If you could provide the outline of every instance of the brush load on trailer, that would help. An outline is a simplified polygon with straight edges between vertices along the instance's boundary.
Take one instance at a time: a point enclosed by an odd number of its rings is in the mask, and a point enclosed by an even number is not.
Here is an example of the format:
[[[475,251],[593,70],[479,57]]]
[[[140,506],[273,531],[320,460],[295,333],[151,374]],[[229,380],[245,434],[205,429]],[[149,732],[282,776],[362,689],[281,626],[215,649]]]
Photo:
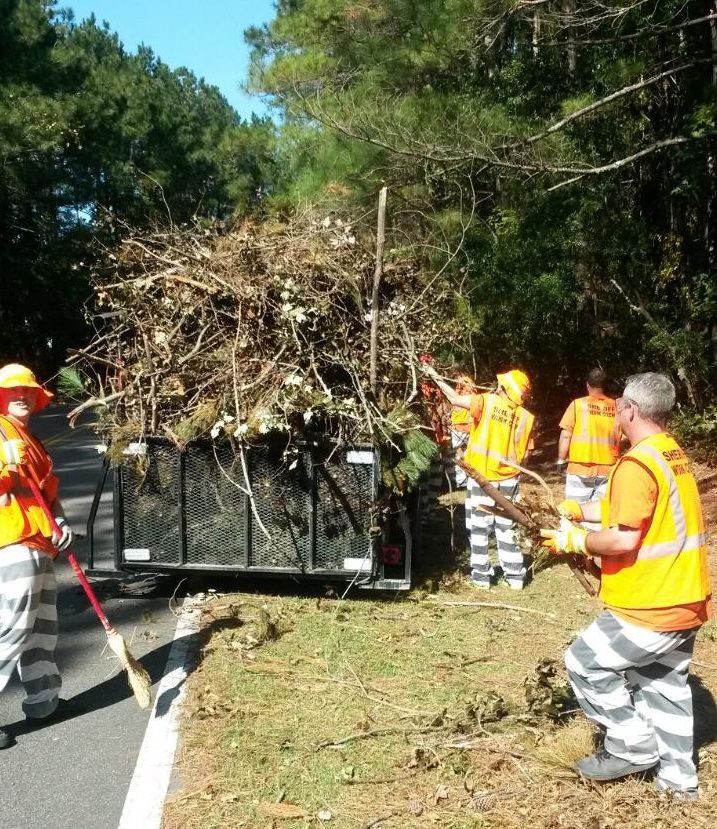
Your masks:
[[[231,232],[216,228],[179,228],[139,237],[128,232],[121,246],[103,257],[94,278],[95,301],[87,316],[96,333],[87,347],[71,355],[62,383],[83,398],[71,415],[94,408],[115,482],[115,567],[127,570],[208,570],[349,579],[365,586],[400,588],[409,586],[417,498],[411,494],[437,452],[426,399],[422,396],[418,355],[454,341],[459,298],[444,276],[437,276],[417,258],[392,248],[387,255],[376,302],[371,234],[340,219],[305,216],[295,222],[258,226],[248,222]]]

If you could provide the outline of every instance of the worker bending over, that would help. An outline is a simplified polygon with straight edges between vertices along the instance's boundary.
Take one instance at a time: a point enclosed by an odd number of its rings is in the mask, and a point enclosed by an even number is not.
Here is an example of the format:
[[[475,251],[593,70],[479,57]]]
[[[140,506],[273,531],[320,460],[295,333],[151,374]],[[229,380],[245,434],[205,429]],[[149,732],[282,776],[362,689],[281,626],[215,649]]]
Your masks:
[[[688,670],[698,628],[713,614],[702,512],[698,490],[685,453],[664,427],[675,400],[674,386],[664,374],[648,373],[631,376],[616,407],[617,423],[630,442],[630,448],[610,473],[605,500],[578,505],[568,500],[559,507],[573,521],[601,521],[602,530],[591,532],[564,519],[559,531],[542,531],[552,551],[600,556],[602,567],[600,595],[606,610],[573,642],[565,657],[568,676],[585,715],[606,730],[603,748],[576,764],[583,778],[606,781],[655,768],[657,787],[683,799],[697,798],[698,784],[693,757],[693,715]]]
[[[470,430],[464,458],[465,463],[478,471],[512,502],[518,497],[519,475],[513,463],[522,464],[532,448],[531,434],[535,418],[521,404],[529,392],[530,383],[526,374],[518,369],[497,375],[497,391],[489,393],[461,395],[441,379],[429,365],[424,370],[436,383],[451,404],[468,410],[470,418]],[[523,555],[517,543],[513,523],[510,519],[485,512],[480,507],[495,507],[494,502],[473,478],[469,478],[466,502],[466,526],[470,541],[471,585],[480,588],[489,588],[493,571],[490,562],[488,548],[490,530],[494,527],[499,558],[505,580],[512,589],[519,590],[523,588],[526,575]]]
[[[4,689],[17,668],[26,696],[23,709],[28,720],[40,721],[54,714],[58,708],[61,679],[55,660],[58,627],[53,559],[72,542],[72,534],[57,497],[58,482],[52,471],[52,463],[43,446],[27,429],[31,414],[47,406],[52,397],[37,381],[33,373],[23,366],[13,364],[0,368],[0,692]],[[55,537],[41,505],[36,504],[25,475],[36,481],[50,506],[62,535]],[[0,748],[7,748],[13,740],[5,730],[0,729]]]
[[[608,378],[601,368],[594,368],[587,376],[587,395],[573,401],[568,407],[560,422],[561,431],[559,441],[557,467],[559,472],[567,471],[565,486],[565,498],[581,503],[604,497],[609,474],[619,455],[620,433],[616,423],[615,401],[604,394]]]

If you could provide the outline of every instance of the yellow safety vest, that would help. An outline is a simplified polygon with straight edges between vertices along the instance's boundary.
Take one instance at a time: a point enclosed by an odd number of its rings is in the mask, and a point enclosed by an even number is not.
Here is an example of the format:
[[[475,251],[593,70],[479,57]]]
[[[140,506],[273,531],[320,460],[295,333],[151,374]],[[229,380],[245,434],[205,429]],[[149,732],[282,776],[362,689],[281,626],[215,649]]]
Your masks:
[[[534,422],[534,416],[522,407],[517,406],[507,399],[493,393],[480,395],[483,399],[483,408],[479,421],[472,424],[464,458],[465,463],[475,468],[491,481],[508,479],[519,474],[514,467],[504,463],[502,459],[513,460],[520,464],[527,451]]]
[[[574,401],[575,411],[575,423],[571,437],[568,459],[573,463],[611,466],[616,463],[619,453],[619,431],[615,423],[616,408],[614,399],[587,396]]]
[[[471,427],[471,419],[469,411],[467,409],[460,407],[454,407],[451,412],[450,419],[451,424],[450,426],[451,430],[461,433],[469,434]]]
[[[11,477],[12,488],[4,496],[0,497],[0,548],[33,539],[31,546],[36,546],[53,555],[57,555],[51,543],[52,529],[43,509],[37,504],[31,490],[18,474],[5,468],[2,472],[3,478]],[[21,439],[28,444],[27,466],[32,468],[48,501],[54,501],[57,494],[57,481],[52,472],[52,462],[40,443],[9,418],[0,415],[0,440]]]
[[[639,462],[655,479],[658,490],[656,507],[638,552],[617,556],[605,556],[601,558],[602,572],[600,596],[606,604],[617,607],[641,609],[663,608],[703,601],[711,594],[702,512],[697,484],[689,468],[688,459],[673,437],[664,432],[642,440],[623,457],[611,472],[605,498],[601,504],[603,529],[609,525],[609,505],[615,472],[628,458]]]

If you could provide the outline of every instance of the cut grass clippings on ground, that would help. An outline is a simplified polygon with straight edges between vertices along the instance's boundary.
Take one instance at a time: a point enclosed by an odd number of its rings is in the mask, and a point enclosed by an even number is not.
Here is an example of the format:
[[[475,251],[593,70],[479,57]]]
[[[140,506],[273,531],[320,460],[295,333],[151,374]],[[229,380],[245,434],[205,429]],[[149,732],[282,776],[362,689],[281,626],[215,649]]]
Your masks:
[[[687,805],[660,798],[647,777],[598,786],[578,779],[572,769],[575,760],[594,749],[594,731],[583,718],[552,704],[566,685],[561,655],[574,636],[599,613],[599,602],[587,598],[562,565],[539,574],[527,590],[519,594],[500,586],[479,596],[452,576],[449,559],[441,564],[448,576],[435,593],[435,579],[406,597],[337,599],[303,595],[216,596],[207,603],[205,615],[210,636],[199,669],[189,678],[178,771],[184,787],[167,802],[163,829],[264,828],[307,825],[351,829],[420,827],[519,829],[527,826],[572,829],[713,829],[717,812],[717,754],[714,743],[716,672],[695,670],[696,720],[699,729],[701,801]],[[707,635],[697,642],[696,662],[715,663],[714,642]]]

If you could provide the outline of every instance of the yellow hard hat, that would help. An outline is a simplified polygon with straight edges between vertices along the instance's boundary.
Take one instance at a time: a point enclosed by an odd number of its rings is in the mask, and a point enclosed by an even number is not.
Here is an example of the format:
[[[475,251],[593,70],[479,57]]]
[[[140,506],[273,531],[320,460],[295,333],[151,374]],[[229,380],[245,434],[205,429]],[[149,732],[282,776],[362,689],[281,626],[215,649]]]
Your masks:
[[[35,411],[39,411],[45,408],[53,399],[54,395],[45,389],[37,380],[33,372],[28,368],[19,364],[9,364],[0,368],[0,389],[19,388],[17,387],[29,388],[33,388],[37,390],[37,399]]]
[[[521,405],[525,397],[529,394],[531,385],[529,377],[522,370],[514,369],[504,373],[497,375],[498,384],[502,387],[511,401],[517,405]]]

